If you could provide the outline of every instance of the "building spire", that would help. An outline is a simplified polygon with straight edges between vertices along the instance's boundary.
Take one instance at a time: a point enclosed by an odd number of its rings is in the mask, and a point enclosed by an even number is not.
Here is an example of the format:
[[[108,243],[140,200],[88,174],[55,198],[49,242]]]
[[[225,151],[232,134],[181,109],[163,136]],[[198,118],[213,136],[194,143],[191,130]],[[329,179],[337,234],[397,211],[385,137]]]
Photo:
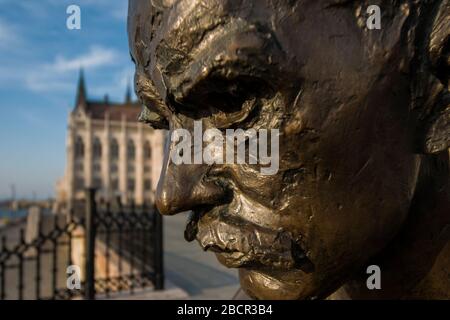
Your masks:
[[[127,85],[125,97],[125,103],[129,104],[130,102],[131,104],[131,88],[130,83],[131,82],[127,81]]]
[[[76,107],[80,106],[80,105],[84,107],[85,106],[87,101],[86,90],[85,86],[84,73],[82,68],[80,68],[78,85],[76,103]]]

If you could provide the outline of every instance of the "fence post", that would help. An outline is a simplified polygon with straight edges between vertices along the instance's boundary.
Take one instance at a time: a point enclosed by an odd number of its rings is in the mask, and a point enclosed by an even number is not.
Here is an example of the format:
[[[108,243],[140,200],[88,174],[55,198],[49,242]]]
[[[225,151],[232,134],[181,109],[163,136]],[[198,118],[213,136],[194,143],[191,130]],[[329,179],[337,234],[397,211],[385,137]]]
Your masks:
[[[164,276],[163,253],[163,221],[162,216],[154,205],[153,217],[154,221],[154,261],[155,271],[154,269],[155,275],[155,290],[164,290]]]
[[[95,192],[95,188],[87,188],[86,191],[85,224],[85,299],[90,300],[95,299],[95,242],[96,230],[95,219],[96,213]]]

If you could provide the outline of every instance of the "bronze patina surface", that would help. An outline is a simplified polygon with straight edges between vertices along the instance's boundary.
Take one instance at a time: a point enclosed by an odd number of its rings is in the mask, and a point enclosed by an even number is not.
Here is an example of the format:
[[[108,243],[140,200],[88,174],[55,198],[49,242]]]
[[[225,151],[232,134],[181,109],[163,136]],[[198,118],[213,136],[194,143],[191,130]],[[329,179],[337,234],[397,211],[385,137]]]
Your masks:
[[[275,175],[261,175],[257,165],[237,165],[173,164],[168,157],[174,149],[173,143],[168,144],[165,163],[158,187],[157,204],[162,214],[170,215],[189,210],[193,211],[185,232],[187,240],[197,239],[203,249],[213,251],[225,266],[239,268],[242,288],[251,297],[261,299],[302,299],[325,298],[332,294],[334,298],[450,298],[450,213],[448,148],[450,135],[449,78],[450,70],[449,1],[371,0],[131,0],[129,4],[128,31],[131,55],[136,64],[136,91],[145,106],[141,120],[157,128],[193,130],[193,121],[201,119],[205,128],[280,129],[279,170]],[[368,290],[366,268],[372,264],[379,265],[382,273],[382,290]],[[381,29],[369,30],[366,25],[368,5],[379,5],[382,13]]]

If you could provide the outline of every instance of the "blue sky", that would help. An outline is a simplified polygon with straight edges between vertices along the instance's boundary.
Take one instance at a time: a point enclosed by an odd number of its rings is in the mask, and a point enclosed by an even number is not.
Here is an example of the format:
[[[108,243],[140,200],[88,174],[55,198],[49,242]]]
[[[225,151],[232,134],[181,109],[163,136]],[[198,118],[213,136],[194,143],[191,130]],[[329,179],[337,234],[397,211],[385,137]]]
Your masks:
[[[79,68],[83,65],[89,98],[101,98],[107,93],[111,100],[123,100],[127,82],[132,80],[134,68],[129,56],[126,30],[127,0],[0,0],[0,200],[9,197],[11,193],[11,184],[15,185],[17,197],[32,197],[34,192],[39,199],[54,195],[55,181],[64,174],[67,117],[74,104]],[[68,30],[66,26],[67,7],[72,4],[80,5],[81,11],[81,30]]]

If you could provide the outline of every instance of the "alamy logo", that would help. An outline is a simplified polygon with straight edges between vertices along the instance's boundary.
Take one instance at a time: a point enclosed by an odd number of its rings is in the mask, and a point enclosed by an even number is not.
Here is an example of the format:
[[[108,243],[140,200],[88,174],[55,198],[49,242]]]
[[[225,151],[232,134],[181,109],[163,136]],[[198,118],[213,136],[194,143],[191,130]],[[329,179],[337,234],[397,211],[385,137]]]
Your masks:
[[[81,29],[81,10],[79,6],[77,5],[71,5],[67,7],[66,12],[66,13],[70,15],[67,17],[66,23],[67,29],[72,30],[77,30]]]
[[[80,290],[81,288],[81,269],[79,266],[75,265],[71,265],[67,267],[66,272],[68,275],[67,282],[66,280],[66,285],[69,290]]]
[[[381,29],[381,10],[379,6],[377,5],[370,5],[367,9],[367,14],[371,15],[367,19],[366,25],[369,30],[372,30],[377,29],[377,30]]]
[[[379,266],[375,265],[371,265],[367,267],[366,273],[370,275],[366,281],[366,285],[369,290],[376,290],[374,289],[380,290],[381,288],[381,270]]]
[[[208,129],[203,132],[202,121],[194,121],[194,141],[192,149],[192,137],[190,132],[185,129],[176,129],[172,131],[171,138],[171,142],[176,144],[170,156],[173,163],[177,165],[184,164],[240,164],[261,165],[260,169],[261,175],[273,175],[277,173],[279,168],[279,129],[274,129],[268,130],[264,129],[256,130],[252,128],[247,130],[239,129],[226,129],[225,134],[217,128]],[[270,134],[270,143],[267,142]]]

